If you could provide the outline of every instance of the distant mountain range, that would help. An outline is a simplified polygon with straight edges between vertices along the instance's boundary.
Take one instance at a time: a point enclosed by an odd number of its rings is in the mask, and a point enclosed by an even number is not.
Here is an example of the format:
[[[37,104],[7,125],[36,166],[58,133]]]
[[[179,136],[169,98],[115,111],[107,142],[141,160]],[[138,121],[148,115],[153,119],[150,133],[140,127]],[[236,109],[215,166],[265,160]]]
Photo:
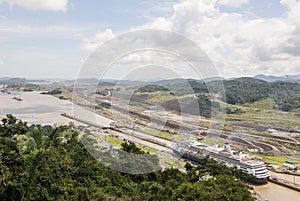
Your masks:
[[[142,81],[134,80],[135,81],[127,80],[122,80],[120,81],[116,79],[117,80],[109,79],[105,80],[101,80],[100,83],[111,84],[123,84],[142,85],[151,83],[160,84],[169,84],[180,83],[193,80],[199,82],[208,82],[218,80],[234,80],[239,78],[237,77],[230,78],[216,77],[213,77],[209,78],[205,78],[200,80],[190,79],[176,78],[178,79],[163,79],[155,81],[148,81],[140,80]],[[75,82],[75,80],[61,79],[31,79],[12,77],[0,77],[0,83],[11,84],[34,83],[70,83],[70,84]],[[254,76],[253,78],[259,79],[268,82],[281,82],[300,83],[300,74],[296,75],[275,76],[259,74],[259,75]],[[81,79],[80,82],[83,83],[93,83],[97,82],[97,79],[93,78],[87,79],[89,78],[85,79]]]
[[[0,77],[0,83],[9,84],[18,84],[25,83],[26,81],[26,79],[24,78],[14,78],[4,77]]]
[[[241,78],[241,77],[224,78],[222,77],[212,77],[210,78],[206,78],[198,80],[192,79],[190,78],[186,79],[182,78],[168,79],[163,79],[155,81],[136,80],[132,81],[133,80],[121,80],[105,79],[100,81],[99,84],[117,84],[132,85],[163,84],[168,84],[183,83],[187,81],[206,82],[216,81],[221,80],[225,81],[228,80],[235,80]],[[299,83],[300,85],[300,74],[298,75],[275,76],[269,76],[261,74],[249,78],[253,78],[265,81],[270,83],[275,82],[280,82]],[[80,80],[81,83],[95,83],[95,79],[83,79],[85,80]],[[71,80],[68,82],[72,82]]]
[[[292,75],[278,76],[268,76],[261,74],[254,76],[254,78],[255,78],[269,82],[295,82],[300,83],[300,74],[296,75]]]
[[[19,84],[34,83],[38,83],[36,84],[43,83],[59,83],[68,81],[65,79],[30,79],[15,77],[0,77],[0,83],[3,84]]]

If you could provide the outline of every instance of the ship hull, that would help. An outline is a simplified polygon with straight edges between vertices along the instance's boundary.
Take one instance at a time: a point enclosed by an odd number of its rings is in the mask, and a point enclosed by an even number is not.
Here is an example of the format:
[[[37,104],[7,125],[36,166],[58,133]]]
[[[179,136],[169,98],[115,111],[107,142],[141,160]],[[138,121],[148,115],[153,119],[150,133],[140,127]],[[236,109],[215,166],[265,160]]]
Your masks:
[[[179,151],[175,150],[173,150],[174,153],[179,156],[183,159],[187,160],[197,165],[205,165],[206,158],[205,157],[201,158],[192,154],[188,153],[183,153]],[[256,185],[262,185],[268,183],[268,178],[256,178],[256,177],[248,181],[250,183]]]

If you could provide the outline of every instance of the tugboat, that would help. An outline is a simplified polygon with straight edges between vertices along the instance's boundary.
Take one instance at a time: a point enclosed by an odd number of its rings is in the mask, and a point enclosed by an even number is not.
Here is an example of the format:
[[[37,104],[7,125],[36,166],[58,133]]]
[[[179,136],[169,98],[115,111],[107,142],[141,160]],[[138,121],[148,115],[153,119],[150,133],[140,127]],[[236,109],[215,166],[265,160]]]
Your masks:
[[[23,101],[23,98],[20,96],[16,96],[11,99],[13,99],[19,101]]]

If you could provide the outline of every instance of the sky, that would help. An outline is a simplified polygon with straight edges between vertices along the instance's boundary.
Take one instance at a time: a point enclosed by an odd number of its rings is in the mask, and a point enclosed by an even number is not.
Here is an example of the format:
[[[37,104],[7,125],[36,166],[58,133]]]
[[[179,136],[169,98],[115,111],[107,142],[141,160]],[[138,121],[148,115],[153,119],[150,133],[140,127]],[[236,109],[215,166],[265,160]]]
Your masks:
[[[150,29],[155,29],[171,31],[182,35],[197,44],[208,56],[222,77],[254,76],[258,74],[275,75],[283,75],[300,74],[300,0],[164,0],[47,0],[0,0],[0,76],[35,78],[58,78],[75,79],[87,58],[99,47],[107,41],[119,35],[133,30]],[[182,66],[182,71],[186,68]]]

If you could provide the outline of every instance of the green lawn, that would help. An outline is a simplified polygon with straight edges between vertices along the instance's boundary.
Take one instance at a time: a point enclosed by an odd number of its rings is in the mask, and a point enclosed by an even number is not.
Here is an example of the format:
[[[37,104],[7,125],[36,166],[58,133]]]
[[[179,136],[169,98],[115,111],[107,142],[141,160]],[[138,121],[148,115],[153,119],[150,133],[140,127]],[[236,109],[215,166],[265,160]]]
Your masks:
[[[271,156],[260,154],[255,154],[255,155],[260,157],[262,158],[264,162],[269,163],[275,165],[281,165],[287,162],[286,161],[287,159],[289,159],[283,156]],[[298,159],[298,161],[296,160],[298,165],[300,165],[300,161]],[[294,160],[293,158],[292,160]]]
[[[142,147],[139,145],[137,145],[137,146],[147,153],[148,152],[150,153],[148,154],[154,155],[158,154],[159,151],[155,149],[148,147]]]
[[[113,145],[121,148],[122,147],[121,144],[125,142],[122,139],[110,136],[106,136],[106,141],[111,144]],[[143,147],[138,144],[135,145],[140,148],[144,151],[154,155],[158,153],[158,150],[148,147],[144,146]]]
[[[173,134],[172,134],[165,132],[156,130],[151,128],[145,127],[141,127],[142,130],[147,133],[157,136],[166,138],[170,139],[174,139],[175,135]]]
[[[107,136],[105,137],[107,142],[118,147],[121,147],[121,145],[124,141],[118,138],[113,137],[109,136]]]
[[[222,147],[224,144],[223,142],[219,141],[219,139],[215,138],[217,139],[204,137],[202,140],[202,143],[206,145],[212,146],[216,144],[217,144]]]
[[[168,167],[173,167],[181,169],[182,167],[184,170],[184,167],[186,163],[182,161],[173,159],[174,160],[170,159],[163,158],[159,160],[161,161],[159,162],[164,163],[165,166]]]

